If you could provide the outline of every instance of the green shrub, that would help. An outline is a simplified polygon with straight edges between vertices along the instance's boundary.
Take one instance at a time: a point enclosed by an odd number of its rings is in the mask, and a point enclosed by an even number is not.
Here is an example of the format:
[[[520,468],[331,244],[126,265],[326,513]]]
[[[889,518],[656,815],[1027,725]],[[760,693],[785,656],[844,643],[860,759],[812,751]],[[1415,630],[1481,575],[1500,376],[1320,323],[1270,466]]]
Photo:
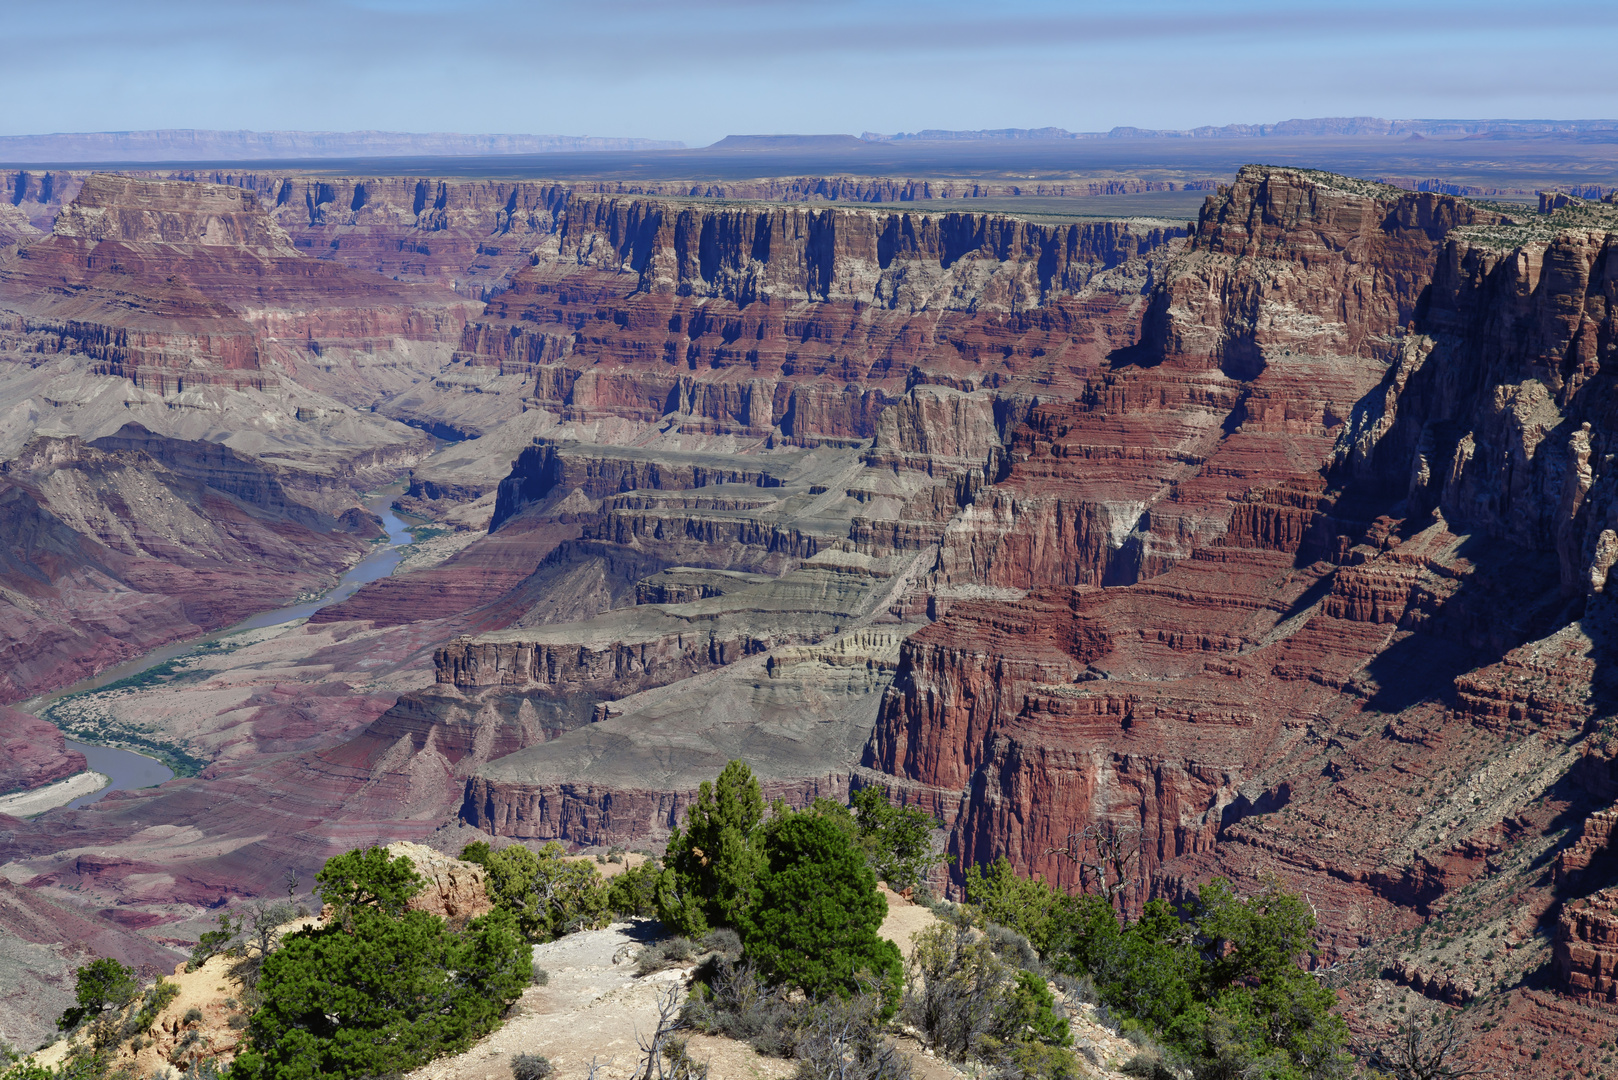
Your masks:
[[[829,817],[811,811],[779,813],[763,827],[763,860],[752,887],[753,899],[740,930],[746,954],[754,959],[767,982],[798,988],[817,1000],[830,994],[845,998],[859,991],[858,975],[863,972],[874,977],[882,995],[884,1020],[898,1008],[902,962],[897,946],[878,935],[888,904],[876,889],[875,876],[849,833]]]
[[[236,940],[245,926],[245,920],[233,921],[229,912],[220,914],[218,921],[218,929],[202,932],[197,943],[193,948],[188,963],[188,970],[196,970],[212,957],[219,954],[232,955],[240,951]]]
[[[83,1022],[103,1017],[108,1012],[120,1012],[130,1004],[139,992],[139,986],[133,970],[110,958],[101,958],[79,968],[76,974],[75,1005],[67,1009],[57,1021],[58,1030],[68,1031],[76,1028]]]
[[[1041,1041],[1024,1039],[1015,1041],[1000,1052],[1000,1065],[995,1074],[997,1080],[1080,1080],[1088,1074],[1080,1068],[1077,1058],[1070,1049]],[[1161,1080],[1177,1080],[1172,1073]]]
[[[1177,1055],[1192,1064],[1199,1075],[1334,1076],[1343,1068],[1347,1028],[1333,1013],[1334,995],[1298,963],[1312,948],[1313,916],[1305,902],[1273,885],[1245,900],[1223,879],[1212,880],[1180,911],[1161,899],[1147,903],[1137,921],[1123,920],[1101,896],[1062,896],[1043,882],[1018,879],[1003,857],[985,871],[972,866],[966,873],[968,893],[988,917],[1028,935],[1046,962],[1060,971],[1092,980],[1097,999],[1161,1037]]]
[[[946,862],[952,857],[934,853],[931,846],[931,831],[938,825],[937,821],[918,808],[894,806],[880,788],[868,787],[854,792],[851,801],[857,825],[859,843],[870,859],[878,878],[897,890],[919,886],[933,868]]]
[[[657,915],[657,890],[661,869],[655,861],[648,859],[636,867],[628,868],[608,881],[608,906],[614,915],[629,917],[651,917]]]
[[[715,926],[742,927],[753,892],[753,882],[762,864],[760,827],[764,818],[764,801],[757,781],[744,761],[730,761],[715,782],[701,784],[697,800],[687,809],[684,829],[675,828],[670,838],[656,892],[659,917],[670,930],[696,939]]]
[[[421,891],[425,883],[415,871],[414,863],[406,856],[391,857],[384,847],[354,850],[328,860],[316,877],[316,894],[333,909],[334,921],[347,921],[353,913],[363,908],[375,909],[383,914],[396,917],[403,914],[409,899]]]
[[[573,931],[604,926],[608,917],[608,888],[594,865],[565,859],[565,849],[555,842],[547,843],[538,854],[519,844],[488,854],[484,863],[488,893],[497,908],[510,912],[523,935],[531,942],[545,942]]]
[[[1057,1009],[1055,998],[1044,979],[1030,971],[1022,970],[1016,973],[1001,1025],[1011,1038],[1030,1040],[1052,1046],[1065,1047],[1071,1044],[1072,1039],[1069,1024],[1065,1016]]]
[[[263,1002],[248,1024],[248,1041],[231,1070],[232,1080],[305,1080],[313,1076],[376,1076],[408,1070],[444,1053],[460,1050],[495,1026],[502,1012],[518,997],[531,978],[530,952],[509,912],[499,909],[471,922],[463,934],[450,933],[441,918],[404,907],[421,885],[408,858],[389,859],[379,848],[333,857],[317,877],[322,898],[344,916],[323,926],[290,933],[260,967],[257,991]]]
[[[1005,856],[1001,854],[986,871],[975,865],[967,867],[964,875],[967,895],[989,921],[1014,930],[1030,940],[1042,956],[1050,955],[1065,934],[1073,901],[1039,879],[1026,879],[1018,877]]]
[[[915,934],[903,1004],[906,1021],[923,1034],[929,1046],[957,1062],[983,1054],[982,1040],[997,1033],[1001,997],[1010,974],[1005,964],[996,957],[988,941],[976,935],[970,923],[963,920],[953,924],[937,923]]]
[[[13,1063],[0,1074],[0,1080],[59,1080],[59,1074],[46,1067],[29,1060]]]

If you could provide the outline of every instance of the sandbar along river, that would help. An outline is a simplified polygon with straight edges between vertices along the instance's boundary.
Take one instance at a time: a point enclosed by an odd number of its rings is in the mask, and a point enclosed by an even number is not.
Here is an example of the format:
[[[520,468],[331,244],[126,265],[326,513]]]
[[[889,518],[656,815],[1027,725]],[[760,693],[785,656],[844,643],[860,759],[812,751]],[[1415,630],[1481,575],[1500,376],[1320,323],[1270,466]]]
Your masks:
[[[390,487],[389,494],[378,497],[366,505],[383,519],[387,537],[342,576],[336,587],[314,600],[262,613],[229,628],[163,647],[138,658],[115,666],[54,693],[37,698],[20,707],[38,715],[62,697],[99,688],[185,654],[200,645],[243,631],[270,627],[304,619],[323,607],[345,600],[365,584],[390,576],[401,559],[401,548],[413,541],[405,522],[394,513],[389,505],[395,493]],[[172,771],[157,759],[125,749],[87,744],[69,738],[67,746],[85,755],[90,770],[107,776],[110,782],[99,790],[68,802],[68,809],[76,809],[96,801],[113,791],[152,787],[174,777]]]

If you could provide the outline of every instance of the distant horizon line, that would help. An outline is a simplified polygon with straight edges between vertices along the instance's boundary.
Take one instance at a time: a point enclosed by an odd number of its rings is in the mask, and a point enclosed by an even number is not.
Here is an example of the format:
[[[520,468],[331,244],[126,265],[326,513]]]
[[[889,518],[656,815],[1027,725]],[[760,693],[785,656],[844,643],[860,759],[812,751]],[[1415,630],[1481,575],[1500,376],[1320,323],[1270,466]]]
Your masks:
[[[887,134],[866,130],[860,134],[732,134],[705,146],[692,147],[681,141],[634,137],[448,132],[405,132],[376,129],[349,130],[166,128],[0,135],[0,160],[35,160],[66,164],[110,161],[149,162],[433,156],[502,156],[578,152],[626,152],[801,148],[904,142],[1012,141],[1018,142],[1111,139],[1431,138],[1450,139],[1567,136],[1618,132],[1618,119],[1395,119],[1357,116],[1283,120],[1277,123],[1208,125],[1181,129],[1116,126],[1106,131],[1071,131],[1061,127],[957,129],[931,128]]]

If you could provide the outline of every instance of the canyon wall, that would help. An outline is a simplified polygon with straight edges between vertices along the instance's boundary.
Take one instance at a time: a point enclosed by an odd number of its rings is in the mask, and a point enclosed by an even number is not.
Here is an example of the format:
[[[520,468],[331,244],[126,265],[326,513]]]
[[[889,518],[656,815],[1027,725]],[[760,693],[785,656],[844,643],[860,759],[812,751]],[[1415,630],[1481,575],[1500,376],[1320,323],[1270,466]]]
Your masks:
[[[1618,219],[1587,204],[1520,221],[1434,194],[1410,194],[1301,171],[1249,168],[1205,208],[1196,234],[1154,292],[1141,339],[1074,401],[1040,401],[1009,440],[1006,469],[949,525],[936,572],[942,583],[987,582],[1033,590],[1020,602],[958,602],[906,642],[863,761],[908,798],[945,815],[960,866],[1006,854],[1022,869],[1079,888],[1074,849],[1101,822],[1139,842],[1130,902],[1182,894],[1208,873],[1289,880],[1318,906],[1328,956],[1382,955],[1407,986],[1457,1004],[1550,960],[1559,987],[1579,1001],[1611,996],[1606,893],[1575,903],[1537,884],[1513,836],[1549,857],[1561,843],[1557,812],[1577,818],[1611,803],[1613,790],[1570,783],[1583,762],[1611,757],[1601,718],[1611,693],[1608,575],[1615,551],[1607,441],[1612,430],[1612,247]],[[1549,1032],[1591,1014],[1527,993],[1512,999],[1521,1023]],[[1502,933],[1520,946],[1528,912],[1551,925],[1537,952],[1453,945]],[[1419,948],[1387,942],[1392,929],[1442,917],[1452,936]],[[1515,1047],[1481,1036],[1480,1051],[1520,1065]],[[1580,897],[1609,879],[1587,874],[1563,887]]]
[[[1536,217],[1306,170],[1250,167],[1209,198],[1190,237],[1172,223],[1038,224],[1013,217],[896,207],[738,206],[534,185],[254,180],[265,238],[284,231],[298,254],[229,258],[347,281],[424,242],[418,276],[450,286],[418,340],[442,348],[431,375],[375,402],[472,437],[417,464],[408,505],[470,527],[445,536],[443,552],[323,610],[296,632],[314,653],[270,689],[244,659],[242,702],[172,711],[255,728],[254,735],[204,736],[209,774],[0,838],[54,887],[151,907],[158,861],[185,865],[184,894],[199,903],[227,897],[227,871],[264,890],[271,864],[311,870],[333,845],[427,836],[450,819],[502,836],[584,845],[659,842],[702,781],[737,756],[794,802],[873,784],[940,817],[955,865],[939,885],[960,894],[965,867],[1006,855],[1017,869],[1077,890],[1079,850],[1105,825],[1133,846],[1124,904],[1183,898],[1217,874],[1245,893],[1277,880],[1317,913],[1322,978],[1336,978],[1356,1030],[1386,1029],[1397,987],[1450,1004],[1510,999],[1499,1031],[1604,1032],[1610,946],[1608,834],[1618,768],[1608,729],[1613,615],[1605,584],[1618,550],[1610,459],[1614,285],[1610,209],[1573,202]],[[339,491],[196,443],[170,447],[129,434],[29,450],[54,471],[15,466],[16,530],[73,559],[29,558],[17,582],[69,564],[113,578],[217,499],[267,533],[320,548],[295,565],[278,546],[261,560],[285,580],[358,543],[334,532]],[[106,493],[134,455],[183,502],[168,533],[122,522],[111,500],[51,499],[84,472]],[[198,369],[310,380],[268,317],[243,313],[228,282],[201,295],[240,322],[241,362],[201,359]],[[236,195],[181,223],[117,213],[139,229],[237,237]],[[36,256],[83,263],[95,192]],[[154,821],[200,828],[211,840],[159,858],[137,849]],[[1534,1072],[1505,1035],[1478,1031],[1478,1059]],[[196,533],[209,566],[247,562],[231,539]],[[51,853],[70,841],[110,852],[79,866]],[[149,241],[102,239],[127,268]],[[367,283],[391,303],[417,294],[380,277]],[[169,610],[201,601],[177,588]]]

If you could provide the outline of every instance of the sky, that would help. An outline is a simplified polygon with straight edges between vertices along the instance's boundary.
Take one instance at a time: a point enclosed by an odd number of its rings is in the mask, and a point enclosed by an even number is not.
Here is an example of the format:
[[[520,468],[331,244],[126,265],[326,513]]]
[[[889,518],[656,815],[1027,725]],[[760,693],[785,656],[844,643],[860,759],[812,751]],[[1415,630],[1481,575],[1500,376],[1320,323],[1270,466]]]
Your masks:
[[[6,59],[0,66],[0,134],[175,128],[434,131],[622,136],[676,139],[700,147],[732,133],[846,133],[1045,126],[1102,131],[1117,125],[1165,128],[1349,114],[1402,118],[1618,118],[1618,85],[1609,62],[1618,39],[1618,6],[1466,2],[1191,2],[1187,0],[892,2],[881,0],[598,0],[564,3],[511,0],[171,0],[0,0]]]

